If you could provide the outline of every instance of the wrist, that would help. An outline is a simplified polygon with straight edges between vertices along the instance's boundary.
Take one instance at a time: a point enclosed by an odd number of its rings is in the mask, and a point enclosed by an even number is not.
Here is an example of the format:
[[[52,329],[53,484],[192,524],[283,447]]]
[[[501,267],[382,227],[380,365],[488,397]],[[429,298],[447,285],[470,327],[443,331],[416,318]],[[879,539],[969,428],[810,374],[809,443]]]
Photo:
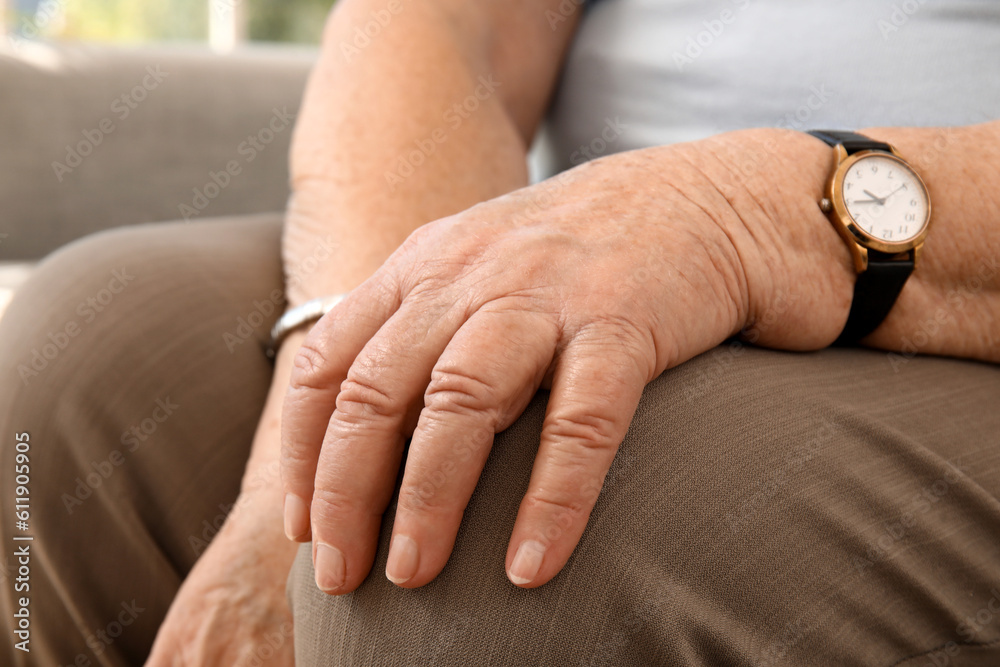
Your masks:
[[[273,506],[275,502],[258,495],[249,496],[241,493],[235,501],[225,522],[211,540],[205,553],[216,563],[223,561],[227,567],[233,567],[233,563],[241,559],[266,564],[265,572],[273,573],[273,577],[263,577],[257,582],[263,590],[272,587],[283,589],[287,575],[300,545],[289,541],[284,535],[280,518],[274,520],[270,515],[269,505]]]
[[[833,165],[833,152],[820,141],[802,132],[782,129],[755,129],[728,133],[705,140],[706,151],[717,164],[713,181],[732,207],[742,227],[740,234],[732,234],[746,276],[748,310],[739,332],[746,341],[765,346],[798,350],[820,349],[832,343],[843,329],[851,305],[856,275],[849,250],[818,205]]]
[[[992,124],[950,128],[866,128],[861,133],[892,143],[921,176],[928,188],[933,208],[930,232],[915,270],[886,320],[865,342],[876,347],[908,353],[942,354],[1000,361],[995,340],[995,322],[1000,313],[1000,236],[996,232],[996,220],[1000,218],[1000,203],[996,195],[996,184],[1000,179],[1000,124]]]
[[[282,251],[288,308],[296,307],[312,299],[348,292],[368,278],[374,272],[405,238],[406,231],[401,230],[389,231],[376,224],[343,225],[345,219],[364,220],[362,214],[353,214],[345,204],[335,213],[336,207],[329,203],[333,197],[324,190],[323,184],[312,180],[307,184],[300,184],[290,201],[283,232]]]
[[[719,186],[728,196],[754,241],[752,248],[739,252],[750,259],[747,269],[751,305],[744,336],[755,343],[791,349],[810,349],[825,346],[840,334],[853,300],[853,286],[857,278],[847,247],[818,205],[835,163],[830,147],[804,133],[786,130],[750,130],[721,135],[708,141],[720,161],[730,166]],[[865,341],[866,345],[912,354],[925,352],[1000,361],[993,330],[1000,311],[1000,236],[992,232],[1000,211],[994,184],[1000,180],[1000,125],[995,123],[964,128],[880,128],[859,130],[866,136],[893,144],[926,182],[934,208],[931,230],[917,266],[885,320]]]

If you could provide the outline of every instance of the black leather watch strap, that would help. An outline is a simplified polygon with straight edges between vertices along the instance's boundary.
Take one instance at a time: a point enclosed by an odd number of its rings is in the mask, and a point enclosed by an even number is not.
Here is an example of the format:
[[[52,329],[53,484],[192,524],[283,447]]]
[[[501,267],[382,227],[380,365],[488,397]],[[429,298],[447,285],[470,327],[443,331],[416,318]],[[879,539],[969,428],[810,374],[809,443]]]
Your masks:
[[[906,281],[914,269],[914,261],[912,252],[904,259],[891,259],[886,255],[869,250],[868,269],[857,276],[852,304],[848,320],[844,329],[834,344],[842,346],[853,344],[874,331],[882,322],[888,314],[896,301]]]
[[[914,269],[914,256],[912,252],[903,257],[889,255],[868,249],[868,269],[858,274],[850,313],[844,329],[834,344],[839,345],[851,345],[873,332],[883,321],[894,305],[906,281]],[[873,140],[863,135],[847,131],[818,130],[808,132],[831,146],[843,145],[849,155],[865,150],[892,151],[889,144]]]
[[[891,146],[886,143],[873,140],[863,135],[853,132],[845,131],[823,130],[815,130],[807,133],[820,139],[831,146],[842,144],[849,155],[864,150],[878,150],[891,152]]]

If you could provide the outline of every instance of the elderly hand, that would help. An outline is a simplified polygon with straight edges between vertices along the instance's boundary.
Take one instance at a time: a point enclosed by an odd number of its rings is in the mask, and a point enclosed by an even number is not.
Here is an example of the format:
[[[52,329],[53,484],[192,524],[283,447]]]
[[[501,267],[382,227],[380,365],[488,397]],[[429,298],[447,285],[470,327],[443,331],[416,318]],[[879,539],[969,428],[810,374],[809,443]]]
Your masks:
[[[816,206],[831,160],[828,149],[814,139],[778,129],[735,133],[696,143],[625,153],[588,163],[554,179],[515,192],[422,227],[375,274],[315,326],[296,357],[282,417],[282,452],[286,533],[297,541],[312,539],[318,587],[332,594],[346,593],[358,587],[372,567],[382,515],[392,495],[407,435],[411,435],[385,576],[405,588],[425,585],[441,571],[450,555],[462,516],[491,448],[493,436],[516,420],[540,386],[552,387],[539,449],[507,550],[506,569],[510,581],[525,588],[542,585],[558,573],[577,544],[646,384],[662,373],[750,326],[756,343],[804,350],[828,345],[842,328],[850,302],[852,275],[845,246]]]

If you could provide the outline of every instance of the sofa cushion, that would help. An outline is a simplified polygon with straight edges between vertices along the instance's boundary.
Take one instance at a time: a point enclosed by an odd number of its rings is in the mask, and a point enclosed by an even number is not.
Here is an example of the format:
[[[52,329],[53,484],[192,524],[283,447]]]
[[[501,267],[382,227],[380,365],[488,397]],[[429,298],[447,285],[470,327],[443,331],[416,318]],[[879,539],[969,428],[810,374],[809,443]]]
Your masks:
[[[245,214],[283,210],[288,196],[288,152],[294,119],[315,53],[312,49],[265,46],[222,56],[197,46],[122,48],[95,45],[38,43],[7,38],[0,40],[0,184],[1,224],[0,260],[34,259],[73,239],[101,229],[142,222]]]

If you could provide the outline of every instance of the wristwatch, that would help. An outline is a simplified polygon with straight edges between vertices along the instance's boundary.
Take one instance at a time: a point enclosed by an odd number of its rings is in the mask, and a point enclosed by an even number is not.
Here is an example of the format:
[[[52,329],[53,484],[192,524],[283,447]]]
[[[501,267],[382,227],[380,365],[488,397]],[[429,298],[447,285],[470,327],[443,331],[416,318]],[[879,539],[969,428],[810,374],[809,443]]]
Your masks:
[[[930,224],[931,204],[926,187],[918,174],[891,145],[853,132],[819,130],[808,133],[835,147],[836,166],[827,185],[826,195],[820,202],[820,208],[829,215],[834,226],[847,243],[858,275],[852,305],[846,326],[834,344],[841,345],[854,343],[874,331],[889,313],[918,260]]]

